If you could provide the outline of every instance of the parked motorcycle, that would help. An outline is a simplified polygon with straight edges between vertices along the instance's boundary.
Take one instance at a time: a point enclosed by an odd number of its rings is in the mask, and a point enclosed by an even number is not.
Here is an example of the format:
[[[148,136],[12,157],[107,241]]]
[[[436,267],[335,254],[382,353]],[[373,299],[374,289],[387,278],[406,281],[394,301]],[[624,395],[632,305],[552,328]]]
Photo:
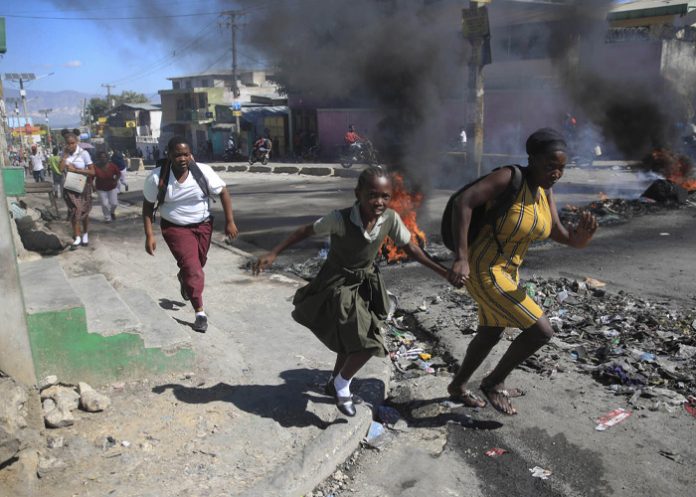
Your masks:
[[[369,166],[378,163],[377,153],[372,144],[369,140],[364,140],[355,147],[348,145],[343,147],[339,159],[339,161],[344,168],[350,168],[355,163],[363,163]]]

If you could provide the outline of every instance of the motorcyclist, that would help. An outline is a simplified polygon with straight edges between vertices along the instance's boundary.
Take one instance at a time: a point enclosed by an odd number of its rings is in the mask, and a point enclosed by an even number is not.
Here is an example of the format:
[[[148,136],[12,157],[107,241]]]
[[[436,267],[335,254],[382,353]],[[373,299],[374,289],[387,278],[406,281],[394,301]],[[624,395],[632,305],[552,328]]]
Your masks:
[[[257,139],[253,146],[254,152],[257,156],[265,156],[267,159],[270,158],[270,154],[272,149],[272,142],[266,133]]]
[[[359,154],[362,149],[363,138],[355,131],[354,125],[350,124],[348,130],[344,136],[344,141],[346,145],[348,153],[355,157]]]

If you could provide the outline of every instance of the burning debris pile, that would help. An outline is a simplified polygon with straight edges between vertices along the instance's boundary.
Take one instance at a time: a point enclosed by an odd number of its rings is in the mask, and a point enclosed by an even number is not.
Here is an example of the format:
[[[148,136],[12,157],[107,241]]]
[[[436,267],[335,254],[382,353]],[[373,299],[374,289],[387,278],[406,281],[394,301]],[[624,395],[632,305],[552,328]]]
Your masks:
[[[654,150],[643,159],[641,166],[644,169],[661,175],[668,181],[680,187],[689,192],[696,191],[696,179],[691,178],[691,174],[693,170],[693,163],[690,158],[684,155],[678,154],[666,149],[659,148]]]
[[[423,194],[420,192],[411,192],[405,183],[404,176],[398,173],[392,173],[392,180],[393,187],[392,196],[389,207],[398,213],[406,226],[411,233],[411,241],[423,248],[426,242],[426,235],[419,227],[417,223],[417,209],[421,206],[423,199]],[[405,252],[397,247],[391,239],[387,238],[381,250],[387,262],[393,263],[405,260],[407,256]]]

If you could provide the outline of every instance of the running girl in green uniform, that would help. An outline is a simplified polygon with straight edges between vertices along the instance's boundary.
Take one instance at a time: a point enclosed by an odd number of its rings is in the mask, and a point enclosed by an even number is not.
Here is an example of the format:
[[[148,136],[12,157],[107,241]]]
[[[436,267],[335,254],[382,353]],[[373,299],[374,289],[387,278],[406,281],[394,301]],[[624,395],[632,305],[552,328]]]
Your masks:
[[[299,228],[269,253],[259,258],[254,268],[257,273],[270,265],[283,250],[313,235],[331,236],[331,244],[327,259],[317,276],[307,285],[298,290],[293,301],[295,308],[292,315],[297,322],[308,328],[330,349],[337,354],[332,376],[325,389],[326,393],[334,396],[338,409],[347,416],[355,416],[354,399],[350,391],[351,380],[372,356],[384,357],[387,353],[382,332],[382,324],[387,315],[389,303],[385,287],[375,261],[382,243],[388,236],[413,259],[431,269],[443,278],[447,278],[448,270],[426,256],[417,244],[412,243],[410,233],[397,213],[387,207],[392,196],[392,181],[386,170],[378,166],[372,166],[361,172],[355,192],[357,202],[351,207],[333,211],[315,222]]]

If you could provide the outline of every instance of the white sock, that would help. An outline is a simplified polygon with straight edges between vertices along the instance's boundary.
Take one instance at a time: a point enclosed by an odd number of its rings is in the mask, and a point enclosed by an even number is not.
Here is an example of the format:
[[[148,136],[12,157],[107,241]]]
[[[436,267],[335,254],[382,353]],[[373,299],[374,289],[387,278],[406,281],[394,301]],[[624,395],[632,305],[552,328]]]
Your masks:
[[[207,317],[204,311],[198,311],[194,314],[197,316],[200,316]]]
[[[83,233],[82,236],[82,243],[88,243],[88,233]]]
[[[81,242],[81,237],[78,235],[77,235],[74,240],[73,245],[79,245]]]
[[[353,378],[346,380],[339,372],[334,380],[334,384],[337,394],[337,396],[342,397],[348,397],[351,395],[350,390],[350,384]]]

